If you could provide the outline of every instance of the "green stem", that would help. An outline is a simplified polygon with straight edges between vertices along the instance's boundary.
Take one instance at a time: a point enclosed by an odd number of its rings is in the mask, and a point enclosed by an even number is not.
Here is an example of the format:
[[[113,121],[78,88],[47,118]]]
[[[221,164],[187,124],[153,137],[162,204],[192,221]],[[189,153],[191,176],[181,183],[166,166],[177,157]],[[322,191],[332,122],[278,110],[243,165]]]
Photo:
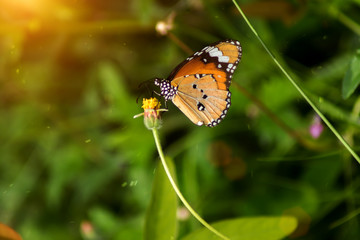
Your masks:
[[[347,222],[352,219],[355,219],[359,214],[360,216],[360,208],[357,209],[351,212],[342,218],[338,220],[330,225],[330,229],[332,229],[341,225]]]
[[[166,162],[164,154],[160,143],[160,139],[158,134],[158,130],[154,127],[152,130],[155,141],[160,158],[165,171],[170,182],[177,195],[184,205],[195,218],[204,226],[209,230],[221,238],[225,240],[229,240],[229,238],[228,238],[219,232],[210,225],[196,213],[196,212],[190,205],[186,200],[177,186],[173,178],[172,177]]]
[[[329,9],[329,13],[334,17],[336,18],[347,27],[358,35],[360,35],[360,28],[359,24],[354,21],[350,18],[348,17],[335,7],[331,6]]]
[[[249,27],[260,42],[263,47],[273,60],[278,67],[298,91],[302,96],[314,110],[328,127],[351,154],[357,161],[360,165],[360,158],[350,146],[346,141],[333,126],[317,107],[310,99],[301,88],[289,74],[282,66],[265,44],[251,24],[235,0],[232,0],[234,4],[242,16]]]

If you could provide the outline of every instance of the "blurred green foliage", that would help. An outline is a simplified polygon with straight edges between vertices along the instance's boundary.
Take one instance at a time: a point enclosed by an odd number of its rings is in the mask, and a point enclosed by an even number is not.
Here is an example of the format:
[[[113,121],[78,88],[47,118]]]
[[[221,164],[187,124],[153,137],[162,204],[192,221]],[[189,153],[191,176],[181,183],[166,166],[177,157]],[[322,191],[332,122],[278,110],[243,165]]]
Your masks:
[[[166,77],[174,67],[188,56],[182,43],[195,50],[220,39],[233,38],[242,42],[243,58],[233,78],[232,93],[232,105],[227,116],[220,125],[212,129],[193,125],[176,107],[169,103],[169,111],[163,115],[162,141],[166,154],[174,160],[179,187],[192,206],[209,222],[241,217],[266,219],[272,216],[290,215],[297,218],[299,226],[292,236],[297,239],[359,239],[359,164],[353,160],[325,126],[319,138],[310,131],[314,126],[316,115],[275,66],[239,15],[231,1],[219,0],[166,1],[135,0],[131,1],[69,0],[2,0],[0,7],[0,221],[19,232],[24,239],[144,239],[144,224],[152,196],[162,191],[152,190],[158,158],[151,132],[146,130],[141,119],[132,118],[143,110],[136,98],[150,97],[153,89],[148,85],[138,89],[140,83],[155,77]],[[284,66],[300,84],[355,150],[359,150],[360,110],[358,83],[358,56],[360,28],[360,1],[356,0],[247,0],[238,2],[265,42]],[[200,228],[200,223],[186,215],[179,218],[177,233],[180,238]],[[165,37],[155,31],[156,22],[169,20],[171,31]],[[257,231],[256,224],[247,229]],[[163,200],[167,196],[156,196]]]

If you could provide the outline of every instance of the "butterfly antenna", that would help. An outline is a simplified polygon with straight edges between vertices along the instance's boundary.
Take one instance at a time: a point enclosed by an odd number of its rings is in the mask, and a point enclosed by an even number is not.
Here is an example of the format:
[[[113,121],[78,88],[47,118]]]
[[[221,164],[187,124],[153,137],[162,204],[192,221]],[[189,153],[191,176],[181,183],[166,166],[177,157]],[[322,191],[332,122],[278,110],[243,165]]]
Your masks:
[[[138,85],[138,90],[139,88],[140,92],[136,100],[136,103],[138,103],[139,99],[142,95],[145,95],[144,92],[147,91],[147,93],[150,93],[149,88],[149,84],[154,80],[150,79],[142,82]]]

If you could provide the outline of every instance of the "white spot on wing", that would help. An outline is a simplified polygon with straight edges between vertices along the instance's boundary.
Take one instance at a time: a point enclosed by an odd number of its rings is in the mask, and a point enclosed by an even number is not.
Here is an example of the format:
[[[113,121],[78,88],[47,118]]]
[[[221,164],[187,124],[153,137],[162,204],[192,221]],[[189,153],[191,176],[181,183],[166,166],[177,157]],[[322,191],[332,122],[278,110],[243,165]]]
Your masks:
[[[222,56],[222,52],[217,48],[212,49],[210,52],[209,50],[209,55],[212,57],[217,57]]]
[[[214,49],[214,47],[207,47],[204,49],[202,49],[206,52],[208,52]]]
[[[229,62],[229,57],[227,56],[218,56],[218,61],[221,62],[225,63]]]

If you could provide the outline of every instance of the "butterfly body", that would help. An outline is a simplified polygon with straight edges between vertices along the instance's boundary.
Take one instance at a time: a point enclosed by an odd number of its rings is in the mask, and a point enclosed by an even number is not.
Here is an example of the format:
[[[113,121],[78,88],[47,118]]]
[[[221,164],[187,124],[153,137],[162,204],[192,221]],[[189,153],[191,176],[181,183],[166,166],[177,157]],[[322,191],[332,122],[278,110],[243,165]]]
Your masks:
[[[160,87],[160,95],[164,97],[165,101],[171,100],[192,122],[200,126],[203,125],[213,127],[220,123],[227,113],[231,103],[231,94],[229,88],[233,74],[242,56],[242,50],[239,42],[234,40],[225,40],[210,45],[195,53],[177,66],[167,79],[155,79],[154,84]]]

